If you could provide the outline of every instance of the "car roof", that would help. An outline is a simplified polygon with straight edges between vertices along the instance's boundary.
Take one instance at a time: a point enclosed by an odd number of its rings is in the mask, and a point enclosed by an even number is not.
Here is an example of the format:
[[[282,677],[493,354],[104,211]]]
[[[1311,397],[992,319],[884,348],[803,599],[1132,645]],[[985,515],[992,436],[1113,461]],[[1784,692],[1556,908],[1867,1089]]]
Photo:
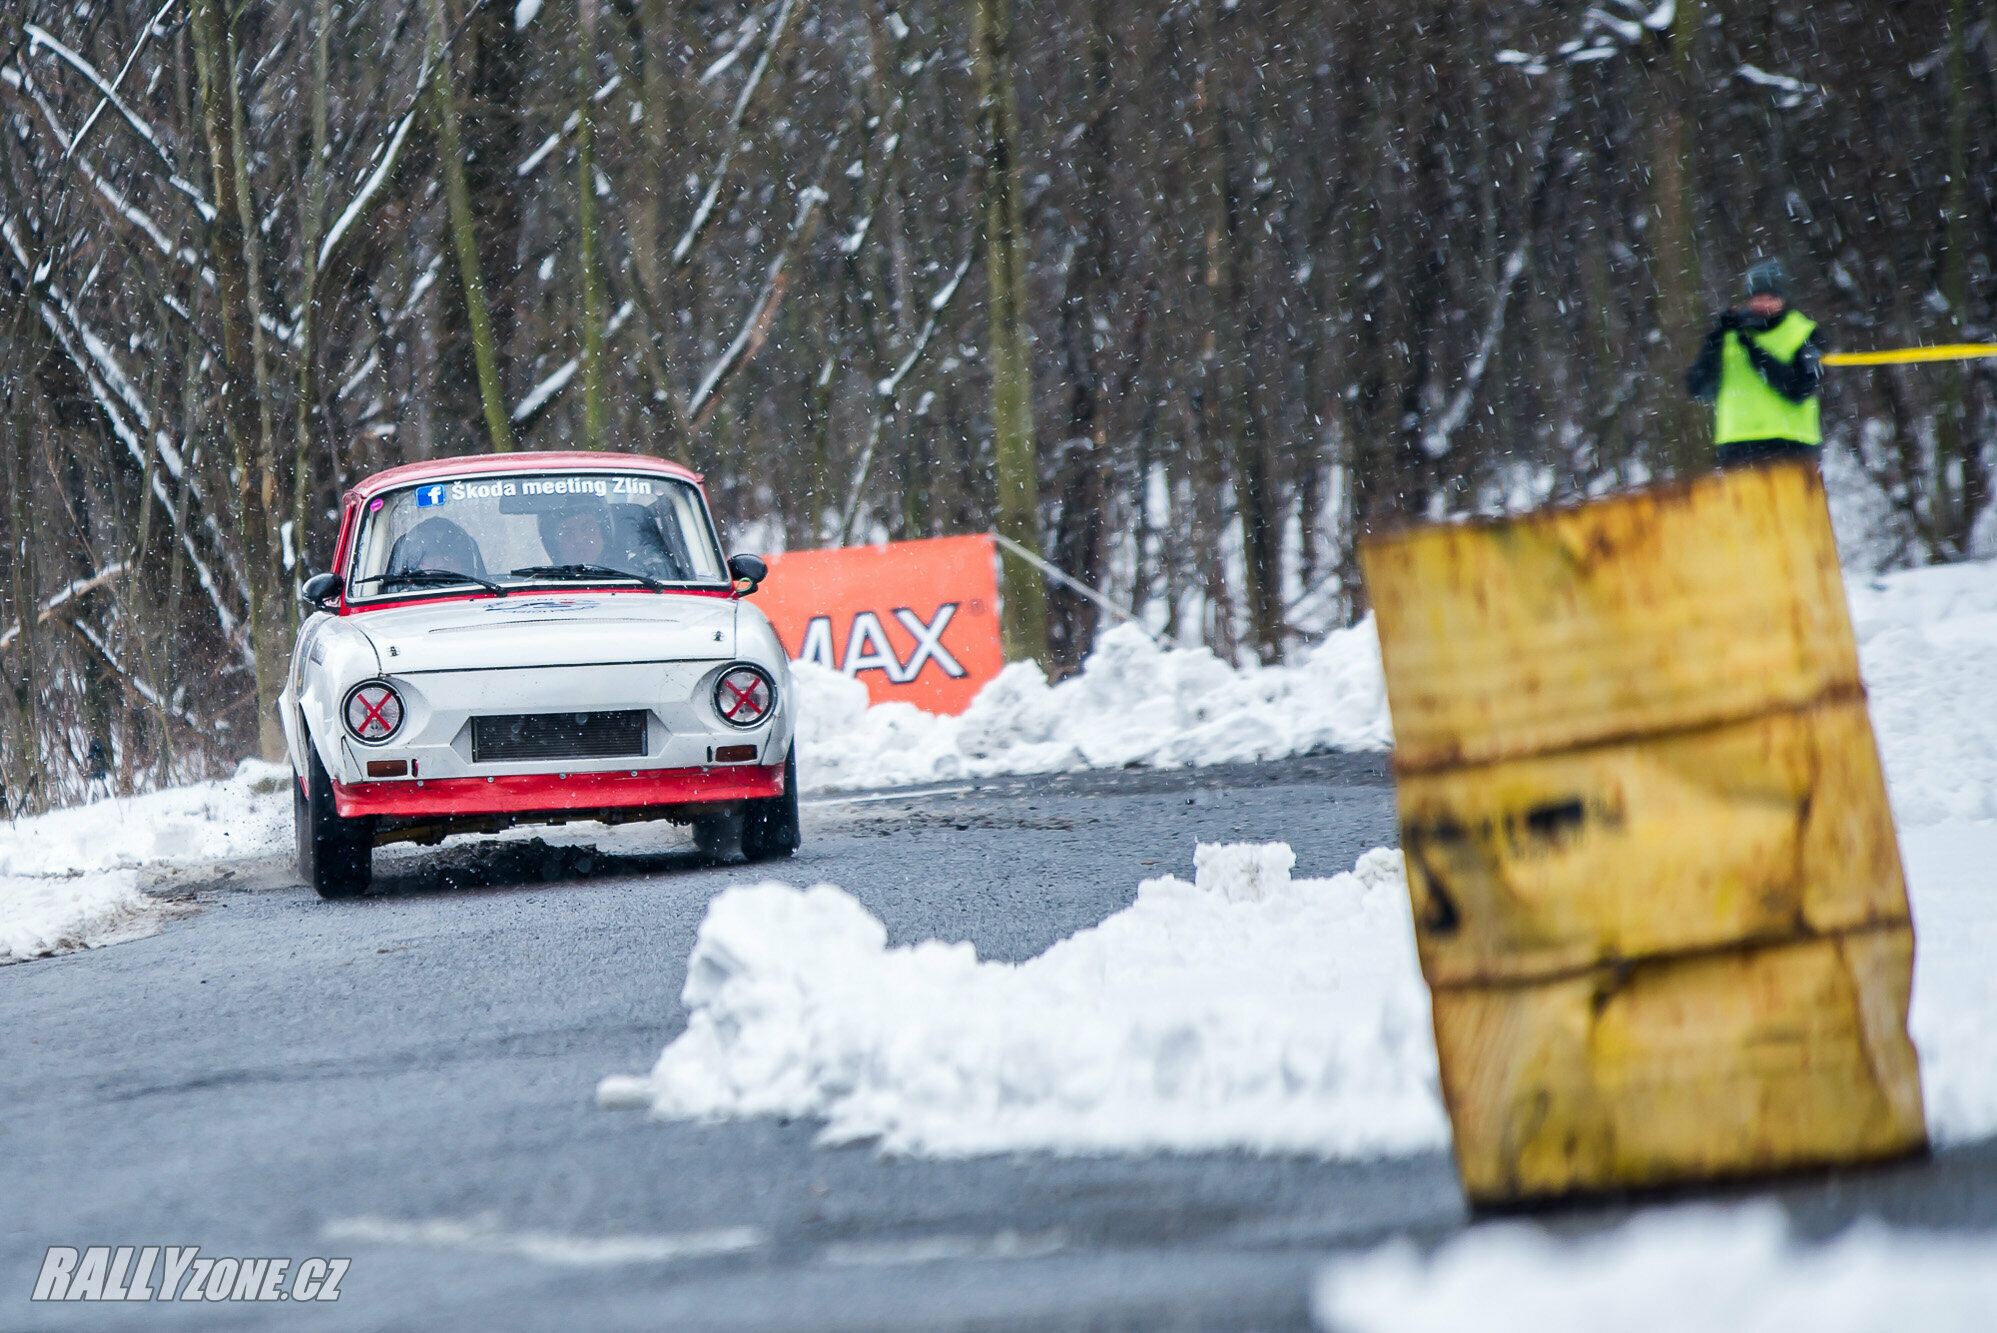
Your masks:
[[[644,455],[602,452],[522,451],[425,460],[391,468],[368,476],[350,488],[345,498],[347,502],[360,501],[391,489],[428,480],[513,472],[557,470],[605,470],[653,472],[696,484],[702,480],[701,475],[670,461]]]

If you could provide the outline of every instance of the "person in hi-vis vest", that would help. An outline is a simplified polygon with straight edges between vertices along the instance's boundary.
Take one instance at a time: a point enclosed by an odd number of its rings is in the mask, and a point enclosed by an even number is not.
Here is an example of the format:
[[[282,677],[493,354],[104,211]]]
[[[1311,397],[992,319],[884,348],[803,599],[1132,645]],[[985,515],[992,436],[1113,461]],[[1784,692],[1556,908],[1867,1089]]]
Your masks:
[[[1788,273],[1779,258],[1756,263],[1746,274],[1747,302],[1720,315],[1687,376],[1687,388],[1696,400],[1713,403],[1719,466],[1730,467],[1783,459],[1819,460],[1822,440],[1818,396],[1823,346],[1816,322],[1787,306]]]

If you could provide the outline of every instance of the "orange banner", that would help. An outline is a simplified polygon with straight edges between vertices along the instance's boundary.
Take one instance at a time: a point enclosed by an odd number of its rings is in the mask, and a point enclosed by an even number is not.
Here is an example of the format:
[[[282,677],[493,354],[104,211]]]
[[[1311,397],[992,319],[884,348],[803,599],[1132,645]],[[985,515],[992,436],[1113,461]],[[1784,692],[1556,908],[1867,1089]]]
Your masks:
[[[932,713],[959,714],[1004,665],[999,629],[994,543],[989,534],[771,555],[769,576],[755,595],[755,603],[768,615],[792,660],[811,660],[865,682],[874,704],[900,699]]]

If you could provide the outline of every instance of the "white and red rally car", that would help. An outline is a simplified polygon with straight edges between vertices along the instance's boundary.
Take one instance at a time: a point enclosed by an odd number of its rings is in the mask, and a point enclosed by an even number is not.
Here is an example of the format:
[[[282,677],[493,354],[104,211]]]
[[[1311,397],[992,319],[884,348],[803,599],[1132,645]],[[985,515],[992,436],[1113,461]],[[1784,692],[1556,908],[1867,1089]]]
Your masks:
[[[666,819],[692,824],[698,845],[711,854],[739,848],[749,859],[788,856],[800,842],[788,658],[764,614],[742,600],[768,573],[763,560],[743,554],[725,562],[696,473],[642,456],[588,453],[516,453],[415,463],[370,476],[345,496],[333,570],[308,579],[300,591],[310,613],[299,634],[280,707],[296,780],[297,849],[301,874],[325,898],[356,897],[370,882],[374,846],[533,823]]]

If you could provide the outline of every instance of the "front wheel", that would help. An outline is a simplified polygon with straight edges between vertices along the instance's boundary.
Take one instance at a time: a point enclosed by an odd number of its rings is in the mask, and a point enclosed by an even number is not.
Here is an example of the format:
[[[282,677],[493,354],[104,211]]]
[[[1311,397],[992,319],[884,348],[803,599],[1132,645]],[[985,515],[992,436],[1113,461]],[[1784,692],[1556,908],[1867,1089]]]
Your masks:
[[[786,758],[784,778],[785,791],[779,796],[748,801],[742,841],[743,854],[750,861],[790,857],[801,844],[801,834],[794,746]]]
[[[338,815],[330,778],[307,738],[308,772],[302,780],[294,774],[294,815],[298,870],[304,881],[326,899],[351,899],[364,893],[372,878],[373,820],[367,817],[347,818]]]

